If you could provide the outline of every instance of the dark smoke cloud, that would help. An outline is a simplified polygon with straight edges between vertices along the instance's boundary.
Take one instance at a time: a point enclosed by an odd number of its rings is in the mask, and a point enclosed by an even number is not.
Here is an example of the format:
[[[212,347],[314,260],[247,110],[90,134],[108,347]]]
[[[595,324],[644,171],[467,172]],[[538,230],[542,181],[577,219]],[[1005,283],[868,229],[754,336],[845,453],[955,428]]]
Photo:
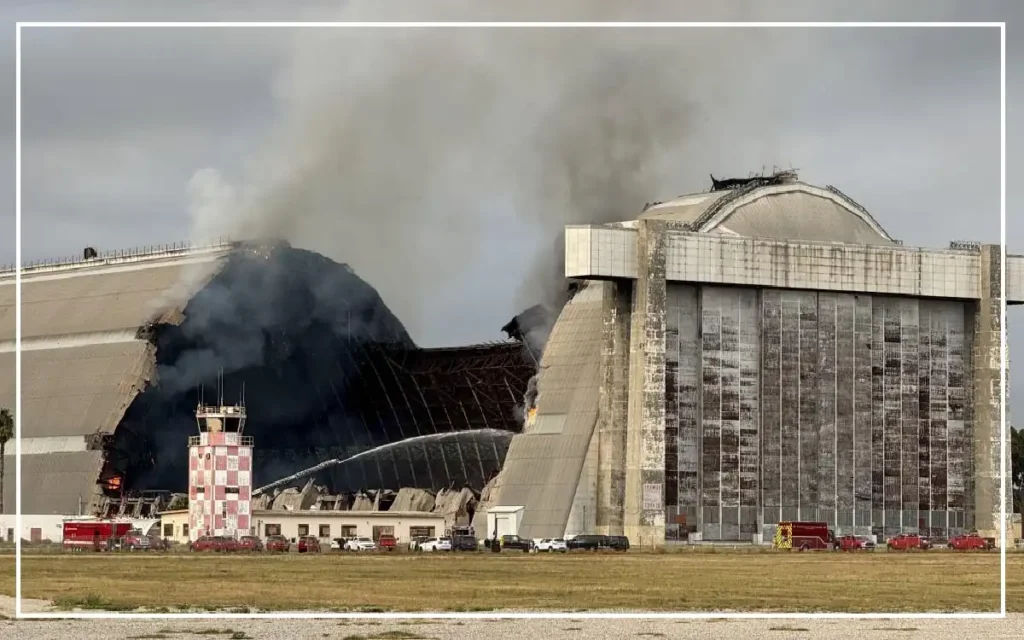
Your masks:
[[[521,242],[522,263],[507,267],[527,274],[520,289],[510,293],[512,313],[540,301],[556,307],[563,301],[561,230],[565,224],[629,219],[649,200],[677,194],[685,178],[678,173],[688,137],[719,83],[744,56],[735,46],[709,69],[706,60],[717,51],[715,31],[699,30],[569,29],[347,30],[302,31],[290,61],[275,82],[282,125],[269,134],[264,152],[250,161],[244,174],[233,181],[210,168],[197,173],[190,184],[195,236],[279,237],[349,264],[379,290],[389,305],[416,335],[429,320],[422,318],[421,302],[439,292],[456,290],[482,265],[494,259],[484,248],[507,242]],[[597,6],[588,5],[588,18],[617,17]],[[365,5],[356,4],[343,18],[357,17]],[[759,34],[751,32],[749,47],[758,47]],[[703,177],[707,167],[693,167]],[[447,3],[449,10],[465,3]]]

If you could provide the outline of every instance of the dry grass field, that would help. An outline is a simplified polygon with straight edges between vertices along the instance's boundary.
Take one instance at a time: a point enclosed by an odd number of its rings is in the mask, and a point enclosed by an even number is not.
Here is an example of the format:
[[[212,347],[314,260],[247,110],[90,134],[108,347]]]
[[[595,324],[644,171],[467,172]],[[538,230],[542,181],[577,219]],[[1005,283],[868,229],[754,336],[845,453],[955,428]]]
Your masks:
[[[488,611],[501,609],[577,611],[619,609],[672,610],[844,611],[863,612],[998,610],[999,554],[921,553],[817,554],[718,552],[714,553],[653,553],[556,555],[515,553],[454,555],[380,554],[326,554],[311,556],[148,554],[31,554],[23,557],[23,596],[51,600],[64,608],[177,610],[182,608],[225,609],[364,611]],[[1024,553],[1008,556],[1008,609],[1024,612]],[[14,556],[0,556],[0,592],[13,595]]]

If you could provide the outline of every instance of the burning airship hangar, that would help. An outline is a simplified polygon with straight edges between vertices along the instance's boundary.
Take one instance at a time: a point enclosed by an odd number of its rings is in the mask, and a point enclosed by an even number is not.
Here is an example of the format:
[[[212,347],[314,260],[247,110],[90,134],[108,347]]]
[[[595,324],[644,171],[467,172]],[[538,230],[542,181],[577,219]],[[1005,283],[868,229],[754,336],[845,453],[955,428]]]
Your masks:
[[[521,339],[457,349],[419,349],[372,288],[343,265],[285,245],[180,248],[33,266],[23,271],[23,512],[38,515],[101,511],[148,490],[179,491],[186,482],[186,439],[194,433],[199,390],[223,371],[226,396],[246,392],[257,486],[321,463],[311,474],[335,492],[375,489],[469,489],[479,496],[474,523],[484,533],[486,512],[500,512],[525,537],[553,537],[580,532],[621,533],[644,545],[703,540],[757,540],[781,520],[823,520],[845,533],[887,535],[915,530],[938,537],[973,528],[995,535],[999,528],[1001,431],[1000,304],[1024,304],[1024,256],[1006,256],[1005,301],[1001,287],[1001,247],[959,241],[942,250],[907,247],[889,235],[865,209],[834,187],[814,187],[787,173],[716,182],[709,191],[646,206],[633,220],[565,228],[565,275],[577,284],[556,319],[538,364]],[[14,406],[14,277],[0,277],[0,406]],[[4,511],[13,512],[13,464],[6,467]],[[514,321],[504,329],[516,337],[523,332]]]

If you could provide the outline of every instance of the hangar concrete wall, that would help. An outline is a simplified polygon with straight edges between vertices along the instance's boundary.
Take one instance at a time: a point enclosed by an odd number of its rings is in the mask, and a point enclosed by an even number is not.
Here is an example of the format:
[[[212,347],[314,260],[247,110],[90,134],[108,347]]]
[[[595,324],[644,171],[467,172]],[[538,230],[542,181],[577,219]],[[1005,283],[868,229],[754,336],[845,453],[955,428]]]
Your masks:
[[[666,219],[643,219],[623,224],[566,228],[566,276],[601,281],[612,291],[630,291],[630,314],[606,300],[602,389],[629,394],[624,417],[606,390],[601,394],[597,532],[618,533],[618,523],[635,544],[655,544],[687,538],[748,540],[784,519],[826,520],[840,531],[887,536],[906,531],[945,536],[973,528],[985,535],[1000,536],[1000,508],[1009,491],[998,452],[1005,442],[1006,393],[999,377],[1008,357],[1000,350],[1001,306],[1024,303],[1024,256],[1004,256],[998,246],[956,242],[941,250],[701,234]],[[625,446],[624,475],[615,456]],[[624,477],[624,490],[617,491],[617,478]]]

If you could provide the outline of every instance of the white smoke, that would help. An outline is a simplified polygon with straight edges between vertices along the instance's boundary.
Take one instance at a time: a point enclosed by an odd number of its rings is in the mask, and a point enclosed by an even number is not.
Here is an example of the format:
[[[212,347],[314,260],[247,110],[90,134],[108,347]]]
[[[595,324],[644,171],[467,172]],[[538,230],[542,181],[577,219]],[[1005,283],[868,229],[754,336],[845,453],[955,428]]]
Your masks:
[[[379,292],[415,336],[422,331],[424,306],[441,291],[451,291],[501,255],[517,255],[519,263],[499,266],[525,274],[521,291],[507,293],[505,318],[538,301],[558,306],[563,294],[561,231],[565,224],[629,219],[649,200],[679,194],[682,166],[703,178],[709,168],[692,162],[687,140],[707,106],[706,93],[743,60],[739,50],[716,59],[718,32],[702,30],[574,29],[339,29],[298,31],[293,54],[273,84],[282,117],[259,156],[251,160],[241,181],[232,185],[211,168],[197,172],[190,186],[195,240],[279,237],[349,264]],[[366,6],[355,2],[342,19],[358,18]],[[509,242],[522,245],[514,254],[507,252]]]

